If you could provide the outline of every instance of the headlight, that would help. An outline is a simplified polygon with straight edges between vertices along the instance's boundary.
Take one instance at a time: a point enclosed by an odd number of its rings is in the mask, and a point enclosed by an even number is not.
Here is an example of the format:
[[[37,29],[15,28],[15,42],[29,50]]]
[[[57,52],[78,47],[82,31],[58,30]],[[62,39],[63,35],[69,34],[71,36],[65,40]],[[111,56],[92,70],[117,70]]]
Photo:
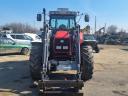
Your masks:
[[[68,48],[68,46],[62,46],[64,47],[62,48],[67,50]]]
[[[56,49],[61,49],[61,46],[56,46]]]

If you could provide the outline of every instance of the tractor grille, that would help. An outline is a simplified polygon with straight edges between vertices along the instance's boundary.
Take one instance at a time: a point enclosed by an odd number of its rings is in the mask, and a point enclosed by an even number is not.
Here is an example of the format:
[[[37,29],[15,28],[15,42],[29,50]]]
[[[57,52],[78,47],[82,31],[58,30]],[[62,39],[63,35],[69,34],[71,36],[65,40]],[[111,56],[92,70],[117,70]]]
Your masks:
[[[70,50],[70,44],[69,39],[56,39],[54,45],[55,43],[54,48],[56,53],[60,53],[67,52]]]

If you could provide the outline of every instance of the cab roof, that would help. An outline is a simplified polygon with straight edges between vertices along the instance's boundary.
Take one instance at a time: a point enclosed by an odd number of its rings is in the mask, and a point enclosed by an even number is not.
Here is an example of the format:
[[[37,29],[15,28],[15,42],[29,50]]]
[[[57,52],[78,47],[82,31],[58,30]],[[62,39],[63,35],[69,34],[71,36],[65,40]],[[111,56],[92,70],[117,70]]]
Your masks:
[[[57,11],[50,11],[49,14],[50,16],[55,15],[64,15],[67,16],[65,15],[73,16],[77,16],[77,12],[73,11],[69,11],[68,8],[58,8]]]

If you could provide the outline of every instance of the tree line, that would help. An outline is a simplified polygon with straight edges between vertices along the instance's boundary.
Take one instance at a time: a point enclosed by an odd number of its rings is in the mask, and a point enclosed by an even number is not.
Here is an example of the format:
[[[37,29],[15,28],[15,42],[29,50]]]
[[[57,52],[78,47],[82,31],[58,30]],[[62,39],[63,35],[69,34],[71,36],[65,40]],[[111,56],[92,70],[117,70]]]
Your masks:
[[[110,25],[107,29],[107,33],[112,34],[121,33],[119,32],[126,33],[126,30],[122,29],[118,30],[118,27],[115,25]]]
[[[38,31],[37,29],[28,24],[18,23],[8,23],[10,24],[6,24],[2,26],[1,25],[1,30],[2,28],[5,29],[9,29],[13,30],[14,33],[34,33]]]

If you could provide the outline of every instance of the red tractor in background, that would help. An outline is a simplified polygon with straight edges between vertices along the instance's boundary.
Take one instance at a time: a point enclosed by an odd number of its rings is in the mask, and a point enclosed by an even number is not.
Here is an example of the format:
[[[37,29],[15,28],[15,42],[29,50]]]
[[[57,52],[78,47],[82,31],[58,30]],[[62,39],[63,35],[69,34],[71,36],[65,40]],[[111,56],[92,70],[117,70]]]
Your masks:
[[[50,11],[49,14],[49,22],[47,25],[46,20],[46,12],[44,8],[43,11],[43,28],[42,43],[37,42],[33,42],[32,44],[32,48],[30,56],[30,70],[32,78],[34,81],[38,81],[39,84],[41,89],[43,89],[43,93],[47,94],[46,96],[48,96],[48,91],[50,90],[50,94],[53,90],[55,91],[55,89],[58,90],[62,89],[61,92],[68,89],[68,93],[70,88],[71,89],[77,89],[77,91],[83,87],[84,86],[84,82],[92,78],[93,70],[93,54],[92,49],[90,46],[84,45],[83,40],[83,34],[80,30],[80,25],[78,25],[76,21],[76,17],[78,16],[78,12],[70,11],[66,8],[60,8],[56,11]],[[37,14],[37,21],[41,21],[42,19],[42,14]],[[89,22],[89,16],[85,14],[85,22]],[[71,73],[68,71],[72,71]],[[55,92],[53,92],[53,93],[57,93]]]

